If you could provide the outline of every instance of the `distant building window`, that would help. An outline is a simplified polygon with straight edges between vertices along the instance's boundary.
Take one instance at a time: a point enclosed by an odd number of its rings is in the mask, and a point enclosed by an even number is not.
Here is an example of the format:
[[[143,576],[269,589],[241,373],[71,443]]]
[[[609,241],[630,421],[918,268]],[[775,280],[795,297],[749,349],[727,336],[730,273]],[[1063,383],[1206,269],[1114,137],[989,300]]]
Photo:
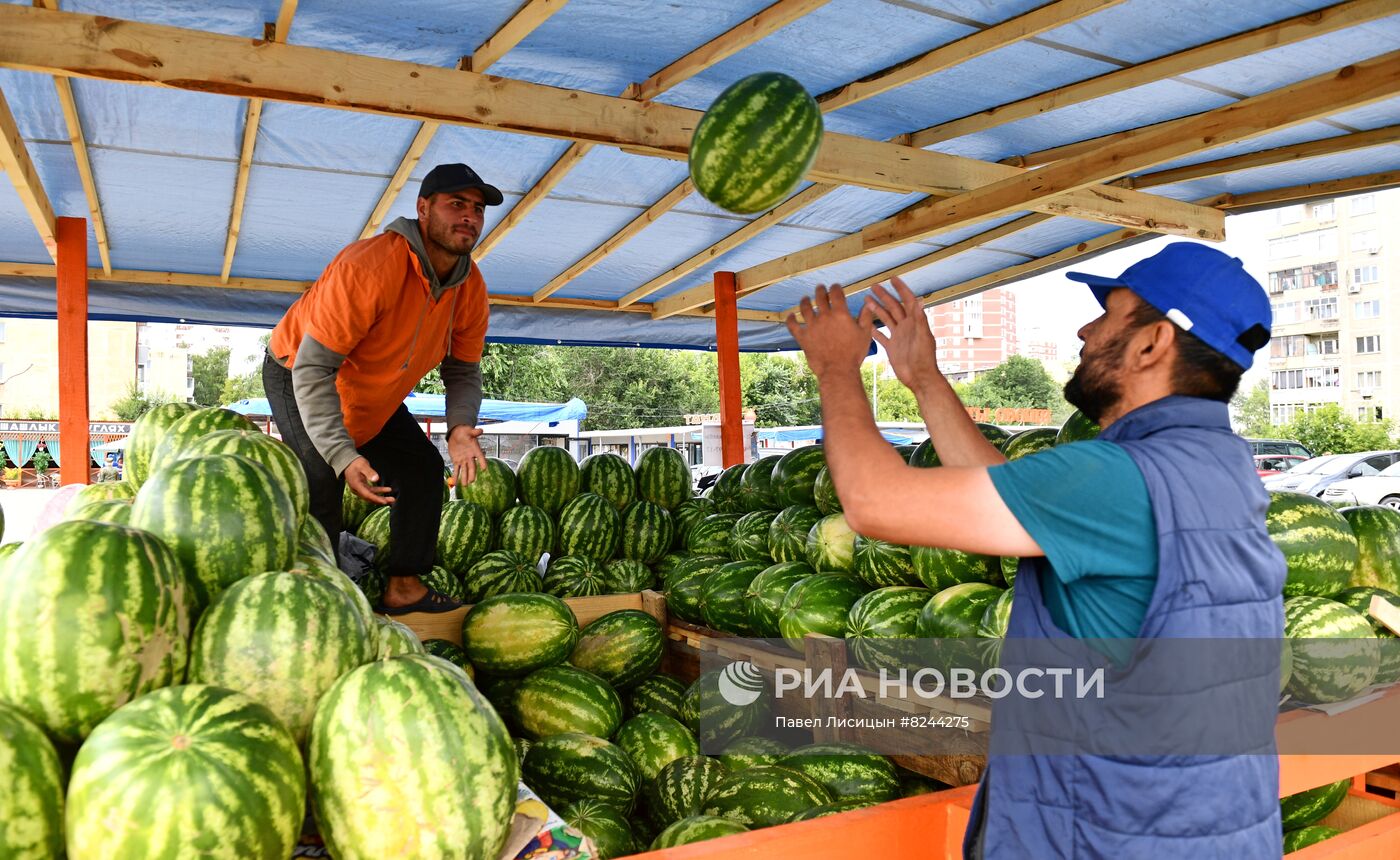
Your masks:
[[[1380,335],[1368,335],[1356,337],[1356,352],[1359,354],[1376,353],[1380,351]]]
[[[1315,220],[1335,220],[1335,207],[1333,201],[1327,201],[1313,204],[1311,208],[1311,217]]]
[[[1356,285],[1378,283],[1380,280],[1379,265],[1367,265],[1353,268],[1352,273],[1352,283]]]
[[[1356,231],[1351,234],[1350,250],[1354,253],[1367,252],[1379,249],[1379,232],[1373,228],[1368,230]]]
[[[1316,320],[1335,319],[1338,315],[1338,302],[1336,296],[1322,299],[1308,299],[1304,304],[1307,319]]]
[[[1298,236],[1289,236],[1269,240],[1268,246],[1270,259],[1282,259],[1299,255],[1299,249]]]
[[[1378,318],[1380,315],[1380,299],[1375,300],[1359,301],[1353,302],[1353,315],[1355,319],[1367,319]]]
[[[1277,224],[1284,225],[1297,223],[1303,218],[1304,212],[1304,206],[1299,205],[1281,207],[1276,210],[1277,214]]]
[[[1293,323],[1299,321],[1299,313],[1300,303],[1296,301],[1291,302],[1286,302],[1276,303],[1272,305],[1273,315],[1273,321],[1275,325],[1281,325]]]
[[[1373,389],[1381,386],[1382,371],[1378,370],[1358,372],[1356,376],[1357,380],[1357,388],[1362,389]]]
[[[1350,202],[1350,213],[1354,215],[1369,214],[1375,212],[1375,199],[1373,194],[1366,194],[1353,197]]]

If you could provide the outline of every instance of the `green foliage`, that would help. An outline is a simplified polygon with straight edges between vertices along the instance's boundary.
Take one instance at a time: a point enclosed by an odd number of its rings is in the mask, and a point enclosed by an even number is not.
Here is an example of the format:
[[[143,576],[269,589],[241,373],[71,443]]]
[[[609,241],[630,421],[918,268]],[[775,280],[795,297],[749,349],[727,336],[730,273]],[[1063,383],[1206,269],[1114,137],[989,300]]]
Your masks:
[[[559,349],[566,392],[588,403],[589,413],[583,429],[612,429],[683,424],[685,414],[718,412],[717,372],[714,355],[691,351],[617,348],[572,347]]]
[[[219,397],[219,404],[224,406],[241,400],[265,397],[261,368],[242,375],[229,377],[225,381]]]
[[[1292,439],[1300,442],[1318,454],[1330,453],[1334,454],[1349,453],[1388,448],[1392,447],[1392,428],[1389,420],[1374,423],[1360,422],[1344,414],[1338,404],[1328,404],[1313,411],[1300,414],[1291,422],[1275,429],[1276,438]]]
[[[883,376],[878,379],[875,405],[877,421],[893,421],[914,422],[921,421],[917,402],[912,392],[893,376]],[[861,368],[863,384],[868,396],[872,386],[872,376],[881,366],[873,362],[866,362]]]
[[[816,379],[807,368],[805,362],[767,353],[745,353],[740,355],[740,374],[743,386],[742,397],[743,407],[755,410],[755,425],[760,427],[813,425],[821,423],[820,405]]]
[[[221,406],[221,394],[229,376],[229,347],[214,347],[201,355],[193,356],[194,400],[200,407]]]
[[[50,453],[44,450],[36,450],[29,461],[31,465],[38,474],[45,474],[52,462],[52,457]]]
[[[163,392],[158,391],[146,393],[139,390],[134,380],[128,384],[127,389],[123,397],[111,404],[110,408],[120,421],[135,421],[153,408],[164,403],[176,401],[174,397]]]
[[[1062,391],[1037,360],[1014,354],[1001,364],[979,375],[971,382],[956,389],[964,403],[969,406],[992,408],[1034,408],[1049,409],[1056,414],[1071,412],[1064,400]]]
[[[1254,386],[1247,390],[1238,390],[1231,403],[1237,412],[1236,422],[1239,434],[1246,437],[1259,437],[1272,438],[1276,430],[1272,423],[1268,379],[1260,379]]]

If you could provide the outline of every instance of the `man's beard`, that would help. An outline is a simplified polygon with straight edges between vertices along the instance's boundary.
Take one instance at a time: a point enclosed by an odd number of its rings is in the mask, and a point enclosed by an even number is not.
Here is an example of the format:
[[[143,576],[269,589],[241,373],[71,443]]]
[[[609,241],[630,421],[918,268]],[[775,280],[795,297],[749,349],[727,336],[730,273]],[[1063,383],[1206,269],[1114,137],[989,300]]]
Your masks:
[[[1122,399],[1121,370],[1121,359],[1127,348],[1132,331],[1123,333],[1092,355],[1082,354],[1080,364],[1064,388],[1064,396],[1067,402],[1079,409],[1085,416],[1097,424],[1102,424],[1102,417]]]
[[[450,253],[462,256],[469,254],[475,244],[477,236],[473,235],[463,235],[455,232],[451,225],[441,224],[430,219],[426,225],[427,239]]]

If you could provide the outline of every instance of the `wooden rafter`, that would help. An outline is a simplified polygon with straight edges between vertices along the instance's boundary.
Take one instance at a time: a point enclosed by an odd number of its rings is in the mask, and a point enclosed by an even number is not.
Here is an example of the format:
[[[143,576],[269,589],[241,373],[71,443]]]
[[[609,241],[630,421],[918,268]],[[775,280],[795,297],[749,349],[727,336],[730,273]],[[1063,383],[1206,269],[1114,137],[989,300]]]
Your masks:
[[[39,178],[36,170],[7,101],[0,92],[0,170],[7,174],[51,258],[57,259],[57,244],[55,218],[52,206]]]
[[[98,250],[102,271],[109,273],[112,269],[109,240],[98,192],[70,79],[54,76],[53,81],[66,125],[73,154],[88,206],[89,218]]]
[[[1226,194],[1211,203],[1225,210],[1243,209],[1324,197],[1359,193],[1364,191],[1391,188],[1400,185],[1400,171],[1392,170],[1359,176],[1308,183],[1276,189],[1240,194]]]
[[[541,202],[594,147],[591,143],[575,142],[569,146],[561,156],[477,245],[472,254],[477,260],[482,259]]]
[[[826,4],[830,0],[779,0],[755,15],[685,55],[643,82],[630,85],[621,97],[636,100],[648,100],[773,33],[800,17]],[[535,293],[536,301],[548,297],[596,264],[685,198],[693,188],[687,179],[670,190],[639,216]],[[505,237],[539,201],[543,200],[590,148],[575,144],[560,161],[568,160],[568,167],[557,173],[552,169],[526,193],[525,197],[482,243],[486,250],[478,250],[478,258]]]
[[[740,286],[748,292],[801,273],[819,269],[971,223],[1030,208],[1068,190],[1096,184],[1113,175],[1142,169],[1200,151],[1301,124],[1322,116],[1379,101],[1400,92],[1400,52],[1394,52],[1211,111],[1162,124],[1095,150],[944,200],[928,201],[848,236],[769,261],[738,273]],[[678,307],[668,299],[657,303],[657,317]]]
[[[471,55],[462,58],[457,68],[464,71],[484,72],[497,60],[562,8],[569,0],[527,0],[513,16]],[[396,168],[357,238],[364,239],[376,233],[442,124],[430,120],[422,123]]]
[[[227,284],[240,234],[248,183],[264,99],[254,97],[248,100],[240,149],[240,153],[220,274],[221,281]],[[299,0],[282,0],[276,20],[265,28],[265,37],[274,42],[285,42],[298,4]]]
[[[1237,59],[1255,53],[1280,47],[1395,14],[1394,0],[1352,0],[1347,2],[1293,17],[1249,31],[1015,101],[914,132],[896,140],[920,148],[1044,113]]]

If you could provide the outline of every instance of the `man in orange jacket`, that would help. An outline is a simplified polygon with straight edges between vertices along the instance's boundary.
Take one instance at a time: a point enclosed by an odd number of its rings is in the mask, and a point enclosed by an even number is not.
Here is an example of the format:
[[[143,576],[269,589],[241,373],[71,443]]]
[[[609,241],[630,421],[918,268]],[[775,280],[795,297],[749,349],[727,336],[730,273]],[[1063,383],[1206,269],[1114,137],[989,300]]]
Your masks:
[[[502,193],[462,163],[435,166],[423,180],[417,201],[417,219],[397,218],[380,235],[350,244],[333,259],[310,289],[292,305],[272,333],[262,372],[265,390],[282,438],[297,454],[308,476],[311,512],[338,546],[343,488],[374,504],[391,504],[388,583],[379,609],[389,614],[448,611],[461,604],[421,583],[433,564],[442,502],[442,457],[402,402],[424,376],[439,365],[445,388],[448,450],[459,484],[470,484],[484,461],[476,425],[482,395],[480,365],[489,316],[485,282],[469,256],[482,230],[485,206],[501,204]]]

